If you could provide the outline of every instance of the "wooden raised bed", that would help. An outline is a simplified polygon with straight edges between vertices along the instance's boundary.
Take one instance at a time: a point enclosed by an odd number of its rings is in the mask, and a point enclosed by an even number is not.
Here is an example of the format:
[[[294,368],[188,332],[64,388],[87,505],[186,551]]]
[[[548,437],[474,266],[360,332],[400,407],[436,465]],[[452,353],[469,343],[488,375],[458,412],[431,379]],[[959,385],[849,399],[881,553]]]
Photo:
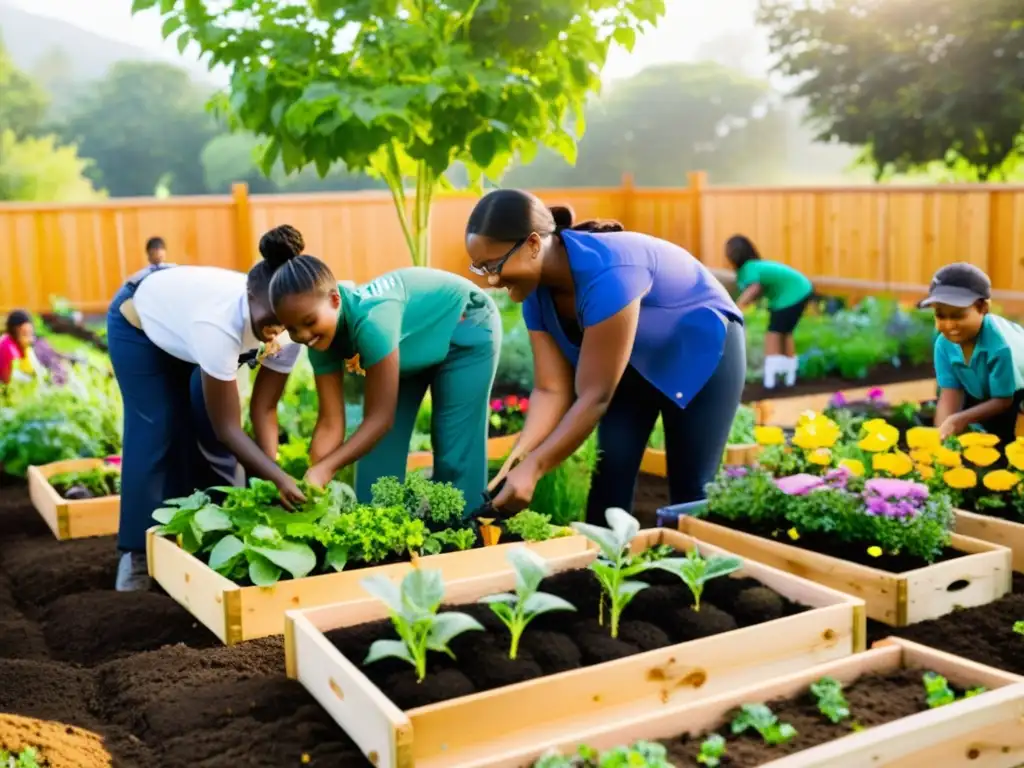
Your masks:
[[[867,652],[746,687],[694,703],[686,703],[636,718],[610,721],[590,730],[582,729],[568,738],[554,738],[542,743],[522,743],[521,747],[489,758],[459,762],[460,768],[514,768],[531,765],[549,749],[570,754],[581,743],[602,751],[640,740],[670,739],[686,733],[696,734],[722,728],[734,710],[746,703],[763,702],[800,696],[816,681],[827,675],[846,685],[867,674],[890,674],[905,668],[937,672],[954,685],[967,688],[983,685],[988,692],[865,730],[764,764],[773,768],[861,768],[865,766],[967,768],[1010,768],[1024,764],[1024,678],[901,639],[889,638],[876,643]]]
[[[807,411],[822,412],[835,393],[821,393],[791,397],[783,397],[761,401],[756,404],[758,411],[758,424],[767,424],[788,427],[795,426],[800,415]],[[885,398],[889,403],[910,402],[922,402],[936,398],[937,386],[935,378],[930,378],[884,385]],[[840,390],[849,401],[866,399],[870,391],[879,386],[866,386]]]
[[[117,534],[119,523],[120,497],[115,495],[78,500],[66,500],[49,484],[49,477],[68,472],[85,472],[106,467],[104,460],[91,458],[62,461],[40,466],[29,466],[27,473],[30,498],[35,508],[46,522],[57,539],[62,540]]]
[[[960,534],[1009,548],[1012,553],[1012,567],[1014,571],[1024,572],[1024,524],[1014,522],[995,517],[956,509],[955,530]]]
[[[487,442],[487,455],[489,460],[496,460],[505,459],[511,451],[519,437],[520,432],[511,435],[489,438]],[[409,454],[407,469],[412,470],[433,468],[433,451],[416,451]]]
[[[727,466],[742,466],[752,464],[756,459],[760,451],[760,446],[756,444],[737,444],[726,446],[723,458],[723,464]],[[661,477],[667,477],[667,465],[665,451],[652,448],[646,448],[641,464],[641,472]]]
[[[670,514],[678,514],[677,528],[682,532],[740,555],[863,599],[866,604],[868,618],[897,628],[946,615],[957,609],[985,605],[1010,593],[1012,578],[1012,553],[1006,547],[957,534],[952,535],[951,548],[967,554],[961,557],[897,574],[808,550],[786,543],[739,531],[691,516],[693,510],[707,503],[700,501],[668,508],[658,513],[661,524],[670,524]]]
[[[863,601],[749,560],[736,575],[754,578],[787,598],[813,607],[801,614],[592,666],[404,711],[397,706],[361,672],[361,659],[349,660],[323,635],[327,631],[388,618],[388,609],[374,599],[302,611],[288,611],[285,635],[287,674],[302,683],[357,744],[375,767],[389,768],[461,766],[531,744],[562,738],[616,719],[654,716],[658,711],[801,670],[863,650],[866,630]],[[507,573],[448,583],[445,604],[475,602],[481,597],[514,588],[515,575]],[[692,548],[695,540],[672,530],[643,530],[634,542],[634,552],[664,543],[681,550]],[[572,558],[573,567],[586,567],[597,554],[593,551]],[[701,552],[722,553],[719,548],[700,542]]]
[[[155,526],[147,532],[147,553],[149,574],[169,594],[224,643],[229,646],[248,640],[282,634],[285,628],[284,614],[287,610],[363,600],[367,597],[359,583],[368,576],[383,574],[398,581],[416,565],[405,562],[281,581],[271,587],[241,586],[221,575],[200,560],[179,547],[173,539],[157,535]],[[465,579],[492,573],[512,573],[504,554],[508,547],[522,545],[509,544],[417,558],[417,566],[441,569],[446,580]],[[553,563],[556,569],[564,558],[588,552],[591,546],[583,536],[570,536],[528,545]]]

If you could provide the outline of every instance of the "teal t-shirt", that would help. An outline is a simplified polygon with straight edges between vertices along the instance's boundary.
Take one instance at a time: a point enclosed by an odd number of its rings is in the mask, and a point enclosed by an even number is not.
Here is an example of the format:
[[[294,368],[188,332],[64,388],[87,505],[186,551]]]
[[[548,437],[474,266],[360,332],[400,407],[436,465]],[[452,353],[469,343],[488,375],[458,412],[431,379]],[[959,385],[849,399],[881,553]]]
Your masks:
[[[399,352],[400,371],[403,375],[417,372],[441,363],[447,357],[453,333],[468,308],[485,304],[488,299],[478,287],[467,279],[449,272],[423,267],[411,267],[387,273],[366,284],[353,288],[338,284],[341,300],[336,334],[329,349],[325,351],[309,350],[309,358],[315,374],[327,374],[343,370],[345,361],[358,354],[360,367],[367,369],[384,359],[397,348]]]
[[[988,314],[984,319],[969,363],[965,362],[962,347],[940,335],[936,340],[934,350],[934,361],[937,383],[941,389],[961,389],[976,400],[1013,397],[1017,391],[1024,389],[1024,329],[1018,324],[999,316]]]
[[[780,310],[794,305],[809,297],[813,291],[813,286],[810,280],[796,269],[782,263],[760,259],[751,259],[742,265],[737,272],[737,285],[741,292],[755,284],[761,285],[763,295],[770,310]]]

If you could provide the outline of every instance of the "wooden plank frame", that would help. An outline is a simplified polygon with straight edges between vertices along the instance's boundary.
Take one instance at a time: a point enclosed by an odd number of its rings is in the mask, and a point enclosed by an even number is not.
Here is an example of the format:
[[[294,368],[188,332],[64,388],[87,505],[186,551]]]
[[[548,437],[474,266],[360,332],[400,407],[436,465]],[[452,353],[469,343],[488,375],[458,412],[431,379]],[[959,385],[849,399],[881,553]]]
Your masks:
[[[1024,524],[990,516],[957,509],[955,520],[955,530],[960,534],[991,543],[1007,547],[1012,551],[1012,567],[1014,571],[1024,573]]]
[[[757,561],[863,599],[866,604],[868,618],[897,628],[946,615],[958,609],[988,604],[1010,593],[1012,578],[1012,552],[1006,547],[957,534],[952,535],[951,548],[967,554],[951,560],[896,574],[733,529],[697,518],[684,512],[678,516],[678,529],[686,534],[729,550],[742,557]]]
[[[62,461],[40,466],[29,466],[27,473],[29,495],[34,507],[47,524],[57,539],[64,540],[116,534],[119,526],[120,496],[116,495],[77,500],[64,500],[49,482],[49,477],[68,472],[84,472],[107,467],[103,459],[85,458]]]
[[[605,722],[592,729],[538,743],[524,743],[505,752],[459,763],[460,768],[518,768],[530,766],[548,750],[567,754],[583,743],[602,751],[640,740],[670,739],[685,733],[695,734],[722,728],[733,710],[745,703],[773,701],[801,695],[816,680],[829,675],[847,686],[864,674],[886,674],[905,668],[935,671],[959,687],[986,686],[986,693],[859,732],[764,764],[766,768],[863,768],[868,765],[891,768],[922,768],[930,765],[945,768],[1010,768],[1024,763],[1024,678],[905,640],[890,638],[876,642],[869,651],[695,702],[688,702],[640,717]]]
[[[723,458],[723,464],[727,466],[740,466],[749,465],[755,462],[761,450],[761,446],[754,444],[735,444],[726,446]],[[667,477],[667,464],[665,451],[647,447],[641,462],[641,472],[661,477]]]
[[[372,764],[381,768],[435,768],[458,765],[552,739],[559,739],[616,719],[649,718],[668,708],[721,695],[732,689],[800,671],[865,649],[866,626],[863,601],[749,560],[737,575],[755,578],[786,597],[812,607],[808,612],[604,663],[406,711],[393,704],[360,670],[361,659],[348,660],[323,634],[327,631],[387,618],[389,612],[379,601],[369,600],[287,613],[286,662],[288,676],[301,682],[359,746]],[[514,588],[514,574],[495,574],[475,579],[447,583],[446,604],[474,602],[487,595]],[[722,550],[666,528],[642,531],[633,544],[636,551],[663,543],[685,551],[698,543],[702,552],[722,554]],[[593,551],[575,556],[575,567],[585,567],[597,555]]]
[[[487,455],[489,460],[505,459],[509,454],[519,438],[520,432],[510,435],[487,439]],[[428,469],[433,467],[433,451],[417,451],[410,453],[407,465],[407,470]]]
[[[806,411],[822,412],[835,393],[828,392],[823,393],[768,399],[757,402],[758,424],[791,427],[795,426],[800,415]],[[934,399],[938,390],[935,378],[930,378],[882,385],[858,387],[840,390],[849,401],[866,399],[871,390],[880,388],[884,390],[888,401],[892,403],[903,402],[922,402]]]
[[[367,594],[359,583],[369,575],[383,575],[399,580],[415,567],[440,568],[447,580],[472,578],[494,573],[511,573],[511,567],[505,557],[505,551],[516,544],[499,545],[417,558],[416,563],[406,562],[281,581],[271,587],[241,586],[221,575],[197,558],[181,549],[173,539],[157,535],[155,526],[147,532],[147,554],[149,574],[174,599],[228,646],[257,638],[280,635],[285,631],[285,612],[292,609],[366,600]],[[563,560],[591,551],[592,545],[583,536],[569,536],[527,545],[552,562],[555,569]]]

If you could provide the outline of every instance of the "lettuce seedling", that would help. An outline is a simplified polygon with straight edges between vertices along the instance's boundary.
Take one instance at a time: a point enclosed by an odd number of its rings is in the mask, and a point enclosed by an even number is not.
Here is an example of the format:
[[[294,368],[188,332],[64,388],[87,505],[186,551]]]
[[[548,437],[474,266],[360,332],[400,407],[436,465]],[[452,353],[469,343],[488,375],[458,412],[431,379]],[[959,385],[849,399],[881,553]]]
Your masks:
[[[448,529],[429,534],[424,541],[421,552],[424,556],[438,554],[449,548],[459,551],[463,551],[473,548],[477,542],[477,532],[470,528]]]
[[[950,687],[946,678],[934,672],[926,672],[923,676],[923,684],[925,689],[927,706],[932,709],[956,702],[956,695],[954,690]],[[970,698],[985,692],[986,687],[976,687],[966,691],[963,698]]]
[[[41,768],[38,751],[32,747],[27,747],[20,752],[16,753],[4,749],[0,749],[0,768]]]
[[[778,745],[786,742],[797,736],[797,731],[791,724],[781,723],[765,704],[744,704],[731,723],[731,733],[738,735],[751,728],[758,732],[767,745]]]
[[[549,515],[526,509],[505,521],[505,529],[510,534],[518,536],[527,542],[538,542],[560,537],[571,534],[571,528],[551,524]]]
[[[553,611],[576,611],[575,607],[561,597],[538,591],[542,580],[548,575],[549,569],[545,560],[527,547],[515,547],[506,554],[516,573],[516,593],[502,593],[484,597],[480,602],[487,604],[508,628],[511,636],[509,658],[516,660],[521,636],[526,627],[536,616]]]
[[[1024,621],[1016,621],[1013,626],[1013,631],[1018,634],[1024,635]]]
[[[700,602],[704,587],[708,581],[734,572],[743,567],[743,561],[738,557],[713,555],[707,558],[702,556],[695,545],[687,554],[686,558],[669,558],[653,561],[650,566],[677,575],[689,588],[694,598],[693,611],[700,611]]]
[[[726,743],[724,738],[717,733],[713,733],[706,738],[700,746],[700,750],[697,758],[697,762],[710,768],[717,768],[720,764],[726,752]]]
[[[839,681],[831,677],[824,677],[810,685],[810,691],[816,699],[818,710],[833,723],[839,723],[850,716],[849,704],[842,692],[842,686]]]
[[[392,622],[399,636],[400,640],[378,640],[373,643],[363,663],[367,665],[385,658],[398,658],[415,667],[418,682],[422,682],[426,675],[427,651],[444,652],[454,659],[454,655],[448,646],[452,639],[465,632],[484,629],[477,620],[466,614],[458,612],[436,613],[444,595],[443,577],[440,570],[425,570],[417,568],[406,575],[399,586],[382,574],[361,580],[361,584],[366,591],[383,602],[390,612]]]
[[[602,753],[596,749],[587,745],[580,745],[575,754],[568,756],[552,753],[546,754],[533,764],[533,768],[673,768],[673,764],[669,762],[666,747],[655,742],[639,741],[631,746],[620,746]]]
[[[649,562],[630,554],[630,544],[640,530],[639,522],[622,508],[610,508],[605,511],[609,529],[585,523],[573,523],[572,528],[596,544],[600,551],[599,557],[589,567],[595,574],[609,600],[610,628],[611,637],[617,638],[621,613],[633,598],[649,584],[629,579],[665,561]]]

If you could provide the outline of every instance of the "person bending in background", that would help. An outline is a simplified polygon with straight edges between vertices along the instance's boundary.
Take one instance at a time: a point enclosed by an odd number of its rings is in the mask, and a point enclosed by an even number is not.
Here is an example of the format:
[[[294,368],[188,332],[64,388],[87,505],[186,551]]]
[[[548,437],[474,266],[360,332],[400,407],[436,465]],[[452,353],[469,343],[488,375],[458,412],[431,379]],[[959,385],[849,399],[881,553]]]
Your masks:
[[[145,249],[148,263],[152,266],[159,266],[166,263],[167,255],[167,251],[165,241],[160,237],[151,237],[146,243]]]
[[[549,208],[529,192],[507,189],[491,192],[479,201],[466,224],[466,244],[471,270],[495,288],[506,288],[513,302],[521,302],[534,356],[535,382],[526,421],[518,441],[494,483],[505,481],[493,500],[494,507],[515,513],[530,504],[539,478],[572,455],[597,427],[599,456],[587,504],[586,521],[603,526],[607,508],[632,509],[636,483],[644,451],[659,414],[663,417],[671,502],[701,500],[720,463],[744,385],[746,365],[743,317],[720,282],[688,252],[669,242],[623,229],[619,222],[584,222],[574,226],[571,208]]]
[[[762,259],[752,242],[744,236],[735,235],[726,242],[726,258],[736,271],[737,286],[741,293],[736,303],[741,311],[759,299],[765,299],[770,313],[768,327],[764,343],[764,387],[770,389],[775,388],[781,376],[786,386],[792,386],[796,383],[798,362],[793,333],[813,294],[813,286],[810,280],[796,269],[781,263]]]
[[[497,367],[502,337],[501,317],[493,300],[468,279],[445,271],[419,267],[393,270],[358,288],[338,282],[325,263],[298,250],[279,249],[277,253],[262,251],[276,269],[270,290],[274,310],[294,341],[309,346],[319,402],[319,413],[310,448],[311,467],[306,480],[322,488],[341,468],[356,462],[356,492],[359,500],[369,501],[371,485],[383,475],[404,478],[415,420],[428,387],[431,391],[432,411],[433,480],[451,483],[463,493],[470,511],[480,505],[487,482],[487,429],[490,393]],[[348,363],[356,356],[366,378],[364,420],[347,440],[345,434],[343,378]]]
[[[975,427],[998,436],[1003,443],[1011,442],[1016,438],[1018,421],[1024,402],[1024,327],[990,312],[991,281],[984,271],[970,264],[961,262],[948,265],[938,270],[931,281],[928,296],[918,306],[934,308],[936,328],[940,334],[935,343],[934,356],[937,384],[940,389],[934,422],[943,438],[960,434]]]

